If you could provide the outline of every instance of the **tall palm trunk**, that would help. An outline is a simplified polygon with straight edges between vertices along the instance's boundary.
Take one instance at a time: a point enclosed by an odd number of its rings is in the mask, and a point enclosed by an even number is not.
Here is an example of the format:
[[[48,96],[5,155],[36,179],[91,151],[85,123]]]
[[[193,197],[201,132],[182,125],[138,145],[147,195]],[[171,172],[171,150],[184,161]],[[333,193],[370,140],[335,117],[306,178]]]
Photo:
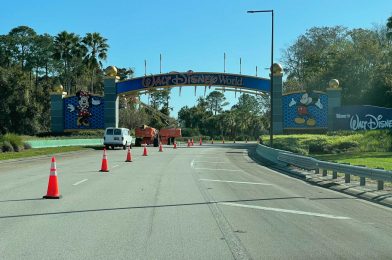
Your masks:
[[[95,73],[95,69],[92,69],[91,78],[91,93],[94,93],[94,87]]]

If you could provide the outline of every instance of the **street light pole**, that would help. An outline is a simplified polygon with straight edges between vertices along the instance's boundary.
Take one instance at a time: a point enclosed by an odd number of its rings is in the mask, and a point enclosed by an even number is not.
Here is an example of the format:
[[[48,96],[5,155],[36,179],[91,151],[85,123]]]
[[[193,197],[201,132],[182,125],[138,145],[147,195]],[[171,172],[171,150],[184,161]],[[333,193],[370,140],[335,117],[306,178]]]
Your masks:
[[[273,142],[273,77],[273,70],[274,50],[274,10],[250,10],[252,11],[247,11],[247,13],[271,13],[271,56],[270,75],[270,99],[271,97],[270,108],[270,145],[272,148]]]

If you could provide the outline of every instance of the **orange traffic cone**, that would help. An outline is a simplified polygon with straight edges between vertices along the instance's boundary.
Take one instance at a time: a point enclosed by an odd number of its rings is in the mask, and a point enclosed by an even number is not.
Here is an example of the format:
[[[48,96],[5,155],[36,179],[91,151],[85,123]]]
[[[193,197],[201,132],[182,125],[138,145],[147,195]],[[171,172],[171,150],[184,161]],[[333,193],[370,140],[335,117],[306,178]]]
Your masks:
[[[145,144],[142,156],[148,156],[148,154],[147,149]]]
[[[192,147],[194,145],[194,141],[192,137],[191,142]]]
[[[132,158],[130,148],[128,145],[128,150],[126,160],[125,162],[132,162]]]
[[[109,172],[108,165],[108,161],[105,147],[104,149],[102,162],[101,167],[100,173],[101,172]]]
[[[202,138],[200,138],[199,144],[201,147],[202,143]]]
[[[47,195],[43,196],[43,198],[48,199],[57,199],[61,198],[61,196],[59,192],[58,182],[56,165],[56,161],[55,157],[52,157],[51,164],[50,174],[49,179],[47,193]]]
[[[177,143],[175,141],[174,144],[173,149],[177,149]]]
[[[188,140],[187,147],[190,147],[191,145],[189,138]]]
[[[161,141],[159,147],[159,152],[163,152],[163,149]]]

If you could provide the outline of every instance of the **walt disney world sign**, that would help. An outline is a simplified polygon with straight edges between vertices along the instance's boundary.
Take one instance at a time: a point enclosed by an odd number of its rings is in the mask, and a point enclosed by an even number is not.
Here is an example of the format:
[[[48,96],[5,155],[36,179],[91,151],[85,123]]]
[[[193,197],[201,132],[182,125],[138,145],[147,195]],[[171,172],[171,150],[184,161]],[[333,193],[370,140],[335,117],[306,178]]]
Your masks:
[[[247,89],[264,92],[270,92],[270,80],[263,78],[236,74],[218,73],[212,73],[188,71],[183,73],[176,72],[165,74],[160,74],[136,78],[116,83],[117,90],[117,94],[128,92],[138,91],[146,89],[180,86],[223,86]]]

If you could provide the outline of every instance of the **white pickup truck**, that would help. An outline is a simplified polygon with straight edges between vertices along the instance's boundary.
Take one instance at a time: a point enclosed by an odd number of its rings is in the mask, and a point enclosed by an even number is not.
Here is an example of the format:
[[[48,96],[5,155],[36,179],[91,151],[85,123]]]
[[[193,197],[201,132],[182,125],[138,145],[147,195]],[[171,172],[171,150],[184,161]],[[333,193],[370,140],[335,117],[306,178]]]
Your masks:
[[[129,129],[125,128],[120,128],[108,127],[110,128],[106,128],[104,136],[104,144],[106,148],[107,149],[111,148],[114,149],[114,147],[121,147],[125,150],[128,146],[132,147],[132,142],[133,140],[131,135]]]

